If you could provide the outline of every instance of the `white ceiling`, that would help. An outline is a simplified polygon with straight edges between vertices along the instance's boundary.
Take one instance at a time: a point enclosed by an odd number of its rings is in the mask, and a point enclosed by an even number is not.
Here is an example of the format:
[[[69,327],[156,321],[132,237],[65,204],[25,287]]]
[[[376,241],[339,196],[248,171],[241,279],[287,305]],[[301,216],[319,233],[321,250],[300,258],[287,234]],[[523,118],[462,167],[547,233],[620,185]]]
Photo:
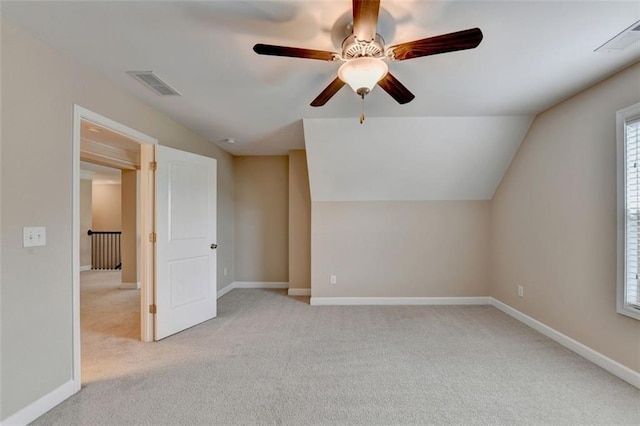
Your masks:
[[[533,120],[528,116],[494,116],[490,117],[425,117],[403,118],[368,118],[362,126],[354,119],[304,119],[304,126],[311,195],[312,201],[383,201],[408,200],[490,200]]]
[[[133,94],[234,154],[284,154],[288,149],[304,147],[302,118],[357,118],[360,113],[360,100],[345,87],[321,109],[308,105],[335,76],[338,64],[304,59],[258,56],[251,49],[257,42],[337,51],[338,47],[332,43],[331,28],[340,17],[350,13],[351,1],[231,1],[187,2],[130,1],[116,2],[87,1],[77,2],[2,2],[2,15],[38,35],[48,43],[94,69]],[[382,0],[383,17],[378,28],[388,45],[474,27],[481,27],[485,38],[477,49],[391,63],[389,70],[417,96],[414,102],[399,106],[383,91],[377,88],[367,97],[365,108],[369,117],[532,115],[640,59],[639,45],[620,53],[593,53],[594,49],[640,18],[640,1],[404,1]],[[160,98],[125,73],[130,70],[152,70],[185,96]],[[236,139],[234,146],[219,142],[228,137]]]

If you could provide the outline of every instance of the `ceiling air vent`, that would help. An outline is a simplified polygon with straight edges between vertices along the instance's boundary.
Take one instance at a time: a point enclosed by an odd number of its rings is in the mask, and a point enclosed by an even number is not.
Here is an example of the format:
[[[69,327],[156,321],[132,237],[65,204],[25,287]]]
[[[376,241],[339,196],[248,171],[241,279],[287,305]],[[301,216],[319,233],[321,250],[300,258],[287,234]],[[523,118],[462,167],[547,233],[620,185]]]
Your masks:
[[[181,94],[162,80],[155,74],[151,71],[128,71],[127,73],[142,83],[157,94],[163,96],[181,96]]]
[[[640,21],[638,21],[627,28],[595,50],[598,52],[619,52],[629,47],[634,44],[640,45]]]

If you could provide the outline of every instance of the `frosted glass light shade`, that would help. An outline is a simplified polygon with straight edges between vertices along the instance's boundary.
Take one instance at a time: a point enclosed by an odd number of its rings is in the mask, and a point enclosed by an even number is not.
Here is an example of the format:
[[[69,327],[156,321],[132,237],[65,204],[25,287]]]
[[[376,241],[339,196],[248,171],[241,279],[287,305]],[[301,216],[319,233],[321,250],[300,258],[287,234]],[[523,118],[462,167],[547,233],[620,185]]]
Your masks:
[[[369,91],[373,89],[377,82],[383,78],[388,73],[388,66],[383,60],[371,57],[360,57],[349,60],[342,65],[338,71],[338,76],[342,81],[346,83],[357,93],[360,88],[365,88]]]

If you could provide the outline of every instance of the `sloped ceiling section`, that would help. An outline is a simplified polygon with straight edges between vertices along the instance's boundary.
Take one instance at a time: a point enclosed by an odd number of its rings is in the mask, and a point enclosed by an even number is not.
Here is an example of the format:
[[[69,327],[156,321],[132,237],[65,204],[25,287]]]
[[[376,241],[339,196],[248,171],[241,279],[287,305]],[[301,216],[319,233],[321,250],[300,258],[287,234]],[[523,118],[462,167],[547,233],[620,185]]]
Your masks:
[[[483,117],[368,118],[362,126],[356,118],[340,119],[307,119],[303,120],[312,201],[472,200],[490,200],[533,120],[532,116],[492,116]]]

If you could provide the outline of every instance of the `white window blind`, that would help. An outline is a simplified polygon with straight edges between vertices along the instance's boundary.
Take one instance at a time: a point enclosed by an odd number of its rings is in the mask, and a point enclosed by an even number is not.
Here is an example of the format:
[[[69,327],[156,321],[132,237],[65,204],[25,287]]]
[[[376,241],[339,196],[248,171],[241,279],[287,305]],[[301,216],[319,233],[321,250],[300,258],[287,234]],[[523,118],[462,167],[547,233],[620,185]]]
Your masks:
[[[626,164],[625,193],[626,200],[625,253],[625,300],[626,307],[640,309],[640,294],[639,290],[640,268],[640,146],[640,117],[630,121],[626,121],[624,131]]]
[[[618,313],[640,320],[640,171],[640,102],[630,106],[616,112],[617,166],[617,287],[616,305]]]

